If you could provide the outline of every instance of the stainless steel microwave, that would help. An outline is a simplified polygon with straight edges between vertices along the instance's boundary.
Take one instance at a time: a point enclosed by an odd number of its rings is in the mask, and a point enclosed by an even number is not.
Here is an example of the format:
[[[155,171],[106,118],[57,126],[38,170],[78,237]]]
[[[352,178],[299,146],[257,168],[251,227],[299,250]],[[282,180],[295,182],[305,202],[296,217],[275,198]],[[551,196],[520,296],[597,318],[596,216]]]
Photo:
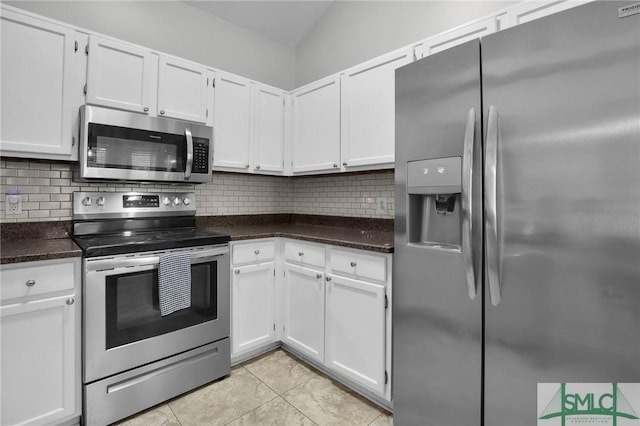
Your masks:
[[[74,179],[81,181],[99,180],[182,183],[200,183],[212,181],[213,127],[171,119],[151,117],[135,113],[85,105],[80,108],[80,129],[79,162],[74,174]]]

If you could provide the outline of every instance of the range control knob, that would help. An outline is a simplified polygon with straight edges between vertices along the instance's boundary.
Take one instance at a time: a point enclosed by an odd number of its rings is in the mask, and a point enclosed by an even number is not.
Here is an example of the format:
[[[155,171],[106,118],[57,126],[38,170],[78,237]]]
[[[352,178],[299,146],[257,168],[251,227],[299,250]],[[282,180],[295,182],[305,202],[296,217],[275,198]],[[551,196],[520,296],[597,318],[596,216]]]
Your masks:
[[[96,205],[99,206],[104,206],[105,204],[105,198],[103,197],[99,197],[96,201]]]
[[[191,204],[191,202],[190,198],[186,197],[183,200],[183,204],[187,206]]]
[[[82,199],[82,205],[87,206],[91,206],[92,202],[92,201],[91,197],[86,197]]]
[[[162,201],[162,204],[165,206],[169,206],[171,204],[171,200],[167,197],[164,197]]]
[[[181,200],[180,199],[179,197],[175,197],[173,200],[173,204],[176,206],[180,205]]]

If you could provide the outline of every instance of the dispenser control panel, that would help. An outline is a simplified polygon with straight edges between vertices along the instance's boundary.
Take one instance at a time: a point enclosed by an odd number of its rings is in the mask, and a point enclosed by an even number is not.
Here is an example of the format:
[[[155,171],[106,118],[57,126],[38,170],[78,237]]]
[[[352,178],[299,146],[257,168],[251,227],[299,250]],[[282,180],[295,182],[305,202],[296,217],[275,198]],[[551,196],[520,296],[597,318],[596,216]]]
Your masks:
[[[407,186],[409,194],[455,194],[461,192],[462,174],[462,157],[445,157],[447,158],[430,159],[413,161],[407,162]]]

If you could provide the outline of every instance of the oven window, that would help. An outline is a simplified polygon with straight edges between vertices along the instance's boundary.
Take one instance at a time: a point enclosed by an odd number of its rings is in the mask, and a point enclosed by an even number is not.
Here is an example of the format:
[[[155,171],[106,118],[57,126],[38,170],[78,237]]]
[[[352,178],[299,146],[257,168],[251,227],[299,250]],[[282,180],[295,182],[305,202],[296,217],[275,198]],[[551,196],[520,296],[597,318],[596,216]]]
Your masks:
[[[111,276],[106,277],[106,345],[108,349],[171,332],[208,321],[217,319],[217,262],[195,264],[191,266],[192,281],[191,298],[191,307],[173,313],[164,317],[160,315],[158,291],[158,269]]]
[[[185,136],[159,132],[154,132],[115,126],[110,126],[93,123],[89,123],[89,130],[87,158],[88,167],[171,172],[184,172]]]

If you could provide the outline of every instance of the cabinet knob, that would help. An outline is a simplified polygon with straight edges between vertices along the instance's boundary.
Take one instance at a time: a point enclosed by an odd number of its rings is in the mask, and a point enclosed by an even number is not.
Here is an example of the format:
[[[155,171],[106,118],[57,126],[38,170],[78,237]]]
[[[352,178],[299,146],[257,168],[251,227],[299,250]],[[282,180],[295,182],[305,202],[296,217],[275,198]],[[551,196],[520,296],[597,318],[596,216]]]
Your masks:
[[[144,112],[148,112],[149,111],[149,107],[144,107],[143,110]]]
[[[347,162],[343,162],[342,165],[346,167],[348,164]]]
[[[333,279],[329,276],[328,276],[324,279],[328,282],[329,282]]]
[[[69,305],[73,305],[75,303],[75,299],[74,298],[70,298],[66,300],[66,304]]]
[[[322,278],[323,275],[321,273],[317,273],[316,279],[317,278],[318,279]]]
[[[26,286],[28,287],[32,287],[35,286],[36,282],[35,280],[27,280],[26,282]]]
[[[251,166],[249,164],[245,164],[245,168],[249,169],[248,168]]]
[[[164,115],[165,113],[164,109],[163,111],[162,109],[160,112],[161,115]]]
[[[260,165],[258,165],[254,168],[257,170],[260,170]]]
[[[351,261],[350,264],[351,267],[356,267],[357,265],[357,263],[353,261]]]
[[[333,168],[338,168],[338,164],[337,163],[333,163]]]
[[[257,256],[260,252],[260,250],[255,250],[254,252]]]
[[[234,269],[234,273],[237,275],[240,274],[240,270],[236,269],[235,271]]]
[[[303,252],[299,252],[298,255],[299,256],[301,257],[305,255],[304,254]]]

